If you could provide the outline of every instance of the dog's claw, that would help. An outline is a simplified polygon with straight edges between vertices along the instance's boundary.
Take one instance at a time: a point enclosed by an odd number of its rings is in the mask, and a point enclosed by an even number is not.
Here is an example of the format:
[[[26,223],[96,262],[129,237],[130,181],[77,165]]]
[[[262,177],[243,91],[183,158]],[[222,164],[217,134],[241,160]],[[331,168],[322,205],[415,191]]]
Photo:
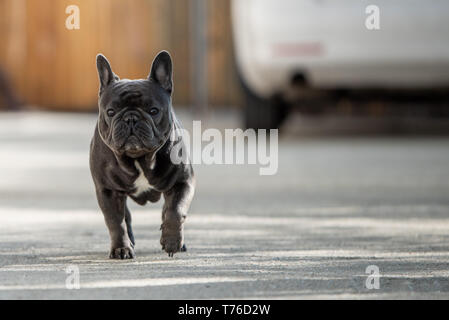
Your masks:
[[[135,258],[135,254],[133,248],[131,247],[124,247],[120,248],[115,248],[111,249],[109,257],[111,259],[133,259]]]
[[[163,250],[164,250],[168,253],[169,257],[173,257],[173,255],[177,252],[182,251],[183,244],[183,240],[182,229],[172,232],[168,233],[167,231],[168,230],[163,227],[162,233],[160,241]]]

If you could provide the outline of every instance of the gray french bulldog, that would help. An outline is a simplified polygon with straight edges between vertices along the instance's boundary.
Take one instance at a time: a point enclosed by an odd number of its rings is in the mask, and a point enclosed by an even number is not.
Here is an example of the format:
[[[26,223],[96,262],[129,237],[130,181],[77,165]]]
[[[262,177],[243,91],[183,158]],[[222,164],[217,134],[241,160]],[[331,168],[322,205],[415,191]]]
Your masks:
[[[183,240],[183,226],[194,192],[195,181],[191,163],[184,161],[172,161],[170,155],[173,149],[182,150],[179,145],[184,143],[178,130],[180,127],[171,104],[171,97],[173,89],[172,74],[172,61],[168,52],[162,51],[154,59],[147,79],[133,80],[121,80],[114,74],[108,61],[103,55],[98,54],[96,61],[100,83],[99,96],[99,114],[90,149],[90,168],[95,186],[98,203],[104,215],[111,239],[110,259],[131,259],[135,257],[134,247],[135,243],[131,222],[131,214],[126,203],[128,197],[143,206],[147,201],[156,202],[164,195],[165,202],[163,206],[160,243],[169,256],[179,251],[185,251]]]

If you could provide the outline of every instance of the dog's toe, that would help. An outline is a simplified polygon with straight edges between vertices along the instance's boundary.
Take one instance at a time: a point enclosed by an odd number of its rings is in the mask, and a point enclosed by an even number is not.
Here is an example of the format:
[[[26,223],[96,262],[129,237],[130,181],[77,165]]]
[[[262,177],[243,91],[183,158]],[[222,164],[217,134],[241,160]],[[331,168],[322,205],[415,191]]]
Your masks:
[[[133,248],[131,247],[123,247],[119,248],[112,248],[110,252],[109,258],[112,259],[133,259],[135,258],[135,254]]]

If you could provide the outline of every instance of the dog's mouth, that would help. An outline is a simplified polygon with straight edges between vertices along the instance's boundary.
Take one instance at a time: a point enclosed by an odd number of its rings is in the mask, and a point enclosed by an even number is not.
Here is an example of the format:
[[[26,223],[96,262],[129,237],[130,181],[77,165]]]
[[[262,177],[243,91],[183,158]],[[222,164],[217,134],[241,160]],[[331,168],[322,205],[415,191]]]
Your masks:
[[[135,158],[140,157],[149,152],[150,151],[146,148],[138,137],[134,135],[130,135],[127,139],[124,145],[124,150],[126,155],[130,157]]]
[[[127,138],[125,143],[122,149],[125,155],[132,158],[138,158],[150,153],[151,153],[159,149],[162,144],[162,140],[157,142],[161,142],[157,145],[151,146],[145,145],[139,137],[133,134]]]

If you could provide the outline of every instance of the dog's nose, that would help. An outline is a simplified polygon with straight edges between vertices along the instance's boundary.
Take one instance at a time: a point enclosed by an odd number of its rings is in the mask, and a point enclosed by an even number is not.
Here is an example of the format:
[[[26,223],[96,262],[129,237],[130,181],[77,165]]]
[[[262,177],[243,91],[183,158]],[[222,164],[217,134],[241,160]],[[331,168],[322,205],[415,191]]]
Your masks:
[[[128,124],[137,122],[140,118],[140,114],[136,111],[132,111],[128,112],[124,115],[123,120],[128,123]]]

